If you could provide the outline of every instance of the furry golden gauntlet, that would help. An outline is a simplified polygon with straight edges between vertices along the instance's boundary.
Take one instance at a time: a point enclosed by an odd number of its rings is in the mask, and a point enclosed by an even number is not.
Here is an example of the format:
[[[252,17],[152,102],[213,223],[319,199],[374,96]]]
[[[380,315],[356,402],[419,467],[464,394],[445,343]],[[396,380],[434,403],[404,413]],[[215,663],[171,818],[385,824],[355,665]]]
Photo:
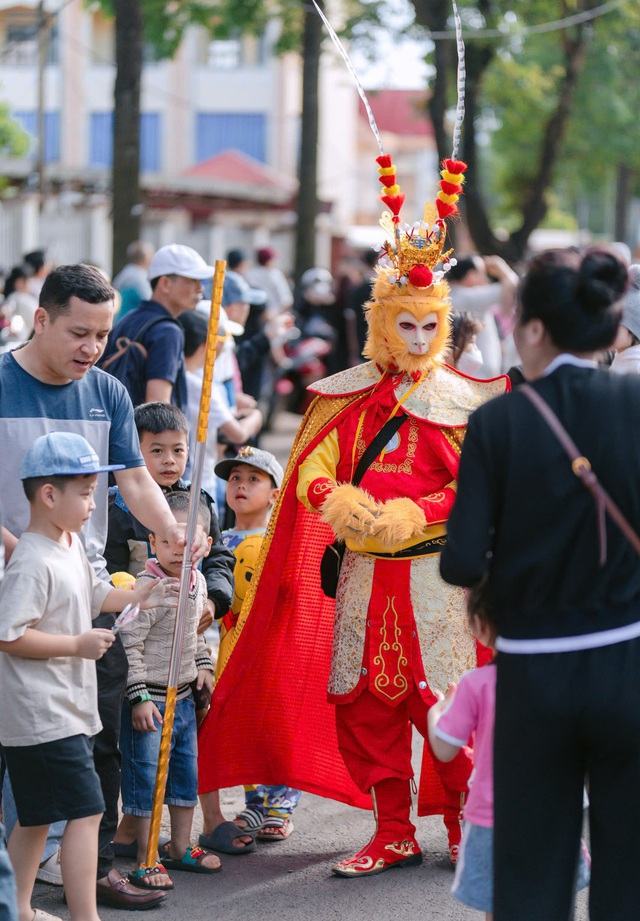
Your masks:
[[[337,539],[360,543],[364,543],[373,532],[376,521],[376,516],[379,506],[371,496],[360,488],[348,483],[338,486],[331,492],[323,503],[321,512],[323,520],[331,526]]]
[[[375,522],[374,535],[383,545],[391,547],[408,540],[421,534],[428,525],[423,511],[414,501],[408,498],[395,498],[378,505],[378,514]]]

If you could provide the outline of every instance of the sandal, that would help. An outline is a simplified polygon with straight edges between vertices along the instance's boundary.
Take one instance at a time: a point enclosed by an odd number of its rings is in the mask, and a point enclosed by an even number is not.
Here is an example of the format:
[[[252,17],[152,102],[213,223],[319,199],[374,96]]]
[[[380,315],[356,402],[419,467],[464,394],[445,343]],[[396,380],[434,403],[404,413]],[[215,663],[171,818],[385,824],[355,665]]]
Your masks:
[[[133,886],[150,891],[169,891],[174,889],[174,885],[171,881],[167,884],[156,886],[151,885],[148,881],[152,875],[168,875],[164,864],[159,863],[154,867],[139,867],[128,874],[128,878]]]
[[[241,829],[235,822],[227,821],[218,825],[210,835],[200,834],[198,839],[201,846],[207,849],[230,855],[237,855],[251,852],[256,849],[256,844],[252,837],[245,829]],[[243,837],[251,837],[250,843],[242,843],[239,845],[234,844],[234,841]]]
[[[268,816],[264,822],[261,830],[256,834],[256,838],[261,841],[276,841],[278,842],[286,840],[294,831],[294,825],[291,816]]]
[[[253,836],[261,830],[265,822],[265,817],[263,813],[258,807],[249,805],[235,817],[234,821],[237,825],[238,819],[243,821],[247,824],[244,826],[236,826],[244,833],[248,835]]]
[[[194,847],[188,847],[181,859],[163,858],[167,869],[175,871],[181,871],[205,874],[213,874],[221,871],[222,865],[214,868],[202,865],[204,860],[210,853],[197,846]]]

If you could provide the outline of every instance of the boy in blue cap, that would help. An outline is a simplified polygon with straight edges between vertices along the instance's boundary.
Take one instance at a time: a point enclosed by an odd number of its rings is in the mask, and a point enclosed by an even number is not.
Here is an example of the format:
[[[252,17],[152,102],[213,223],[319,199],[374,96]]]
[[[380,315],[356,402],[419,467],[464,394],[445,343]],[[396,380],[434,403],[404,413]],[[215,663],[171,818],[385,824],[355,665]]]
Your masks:
[[[116,589],[96,576],[77,536],[95,508],[93,497],[99,473],[122,468],[117,465],[103,465],[87,441],[75,433],[53,432],[36,439],[23,458],[20,475],[30,507],[30,522],[11,556],[0,591],[0,697],[5,703],[0,712],[0,742],[3,746],[19,818],[9,840],[9,853],[15,870],[20,921],[48,921],[53,917],[31,907],[31,897],[40,858],[50,823],[67,819],[60,862],[71,921],[97,921],[95,876],[98,848],[98,828],[104,807],[100,783],[94,767],[91,739],[102,727],[98,714],[95,660],[101,658],[116,638],[110,629],[91,629],[91,620],[102,611],[119,611],[130,603],[145,607],[176,602],[177,580],[164,579],[148,582],[133,592]]]

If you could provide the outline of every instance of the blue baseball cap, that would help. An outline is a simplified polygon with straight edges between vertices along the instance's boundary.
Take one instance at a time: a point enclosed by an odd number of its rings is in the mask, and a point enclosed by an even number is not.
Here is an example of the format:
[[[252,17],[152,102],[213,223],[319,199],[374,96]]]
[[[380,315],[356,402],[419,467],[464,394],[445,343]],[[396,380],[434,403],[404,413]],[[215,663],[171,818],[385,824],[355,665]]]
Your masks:
[[[52,432],[36,439],[26,452],[21,463],[19,474],[20,480],[46,476],[63,476],[86,475],[124,469],[125,465],[103,465],[90,444],[80,435],[68,432]]]
[[[239,273],[232,271],[227,271],[225,275],[224,282],[222,300],[222,307],[226,307],[233,303],[240,302],[248,303],[250,305],[257,306],[265,304],[267,300],[267,293],[263,290],[251,287],[245,279]]]

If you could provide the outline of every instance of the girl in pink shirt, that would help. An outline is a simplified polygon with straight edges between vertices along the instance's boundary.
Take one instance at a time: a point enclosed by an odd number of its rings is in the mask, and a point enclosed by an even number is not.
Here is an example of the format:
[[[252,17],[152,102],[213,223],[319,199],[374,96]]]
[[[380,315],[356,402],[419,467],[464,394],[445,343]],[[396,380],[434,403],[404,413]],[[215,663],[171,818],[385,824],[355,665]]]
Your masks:
[[[474,737],[474,769],[469,782],[469,793],[464,809],[463,836],[457,863],[452,892],[458,900],[471,907],[485,912],[486,921],[493,920],[493,749],[495,706],[496,670],[493,662],[481,668],[465,673],[457,685],[451,685],[445,696],[439,694],[439,701],[431,707],[428,716],[429,740],[434,754],[440,761],[449,761]],[[491,626],[485,623],[478,614],[468,613],[471,633],[485,646],[493,648],[495,637]],[[577,884],[577,890],[588,886],[590,857],[585,845],[582,841]]]

